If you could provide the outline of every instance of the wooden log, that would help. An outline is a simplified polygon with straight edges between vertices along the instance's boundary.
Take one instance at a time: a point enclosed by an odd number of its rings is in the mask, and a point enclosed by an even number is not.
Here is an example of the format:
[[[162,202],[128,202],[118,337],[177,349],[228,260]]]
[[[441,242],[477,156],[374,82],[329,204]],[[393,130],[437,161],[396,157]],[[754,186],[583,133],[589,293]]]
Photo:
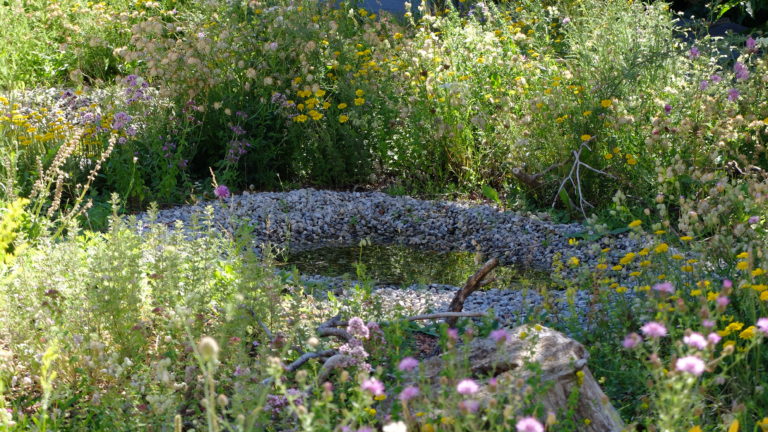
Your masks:
[[[462,312],[464,303],[467,297],[483,285],[481,283],[486,276],[498,265],[498,259],[492,258],[485,263],[477,272],[468,279],[466,283],[455,295],[448,309],[448,312]],[[458,317],[448,317],[445,322],[453,328],[458,320]]]

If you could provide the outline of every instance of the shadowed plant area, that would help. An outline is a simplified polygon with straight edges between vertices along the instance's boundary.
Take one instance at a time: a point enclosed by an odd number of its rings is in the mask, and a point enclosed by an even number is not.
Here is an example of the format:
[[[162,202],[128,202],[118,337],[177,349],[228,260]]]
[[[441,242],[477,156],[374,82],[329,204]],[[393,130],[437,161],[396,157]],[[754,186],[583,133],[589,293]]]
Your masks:
[[[768,191],[768,37],[759,29],[766,9],[754,1],[685,2],[685,15],[658,1],[588,0],[405,3],[403,15],[365,9],[359,3],[300,0],[163,1],[4,0],[0,10],[0,431],[292,431],[345,432],[569,431],[768,432],[768,259],[766,222]],[[369,243],[368,236],[420,248]],[[447,199],[430,203],[406,195]],[[322,193],[307,186],[350,191]],[[359,242],[359,248],[322,248]],[[525,262],[537,269],[498,264]]]

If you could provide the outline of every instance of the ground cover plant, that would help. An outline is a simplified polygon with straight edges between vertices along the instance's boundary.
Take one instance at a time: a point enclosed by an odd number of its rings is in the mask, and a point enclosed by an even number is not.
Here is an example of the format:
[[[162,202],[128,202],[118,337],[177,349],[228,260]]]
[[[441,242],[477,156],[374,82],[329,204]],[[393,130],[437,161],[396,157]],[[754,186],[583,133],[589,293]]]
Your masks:
[[[520,209],[557,208],[556,216],[583,218],[592,231],[570,239],[604,254],[595,239],[625,232],[643,246],[614,262],[607,258],[589,268],[566,249],[552,265],[556,290],[592,292],[587,321],[547,322],[588,346],[592,371],[632,431],[768,431],[765,339],[768,335],[766,238],[768,73],[762,34],[707,37],[704,20],[679,23],[666,3],[610,0],[470,2],[434,7],[407,5],[403,18],[369,11],[351,3],[135,1],[98,3],[64,0],[0,3],[4,33],[0,63],[0,175],[2,274],[0,281],[0,427],[4,430],[447,430],[582,430],[591,419],[575,419],[570,412],[546,412],[534,399],[547,385],[535,379],[520,384],[523,396],[496,390],[497,402],[486,405],[478,390],[489,378],[470,375],[462,344],[478,337],[504,341],[509,335],[490,319],[480,322],[460,321],[456,327],[408,322],[404,312],[377,304],[369,283],[361,283],[347,299],[317,296],[248,248],[248,232],[229,232],[212,217],[189,227],[143,226],[119,217],[122,212],[206,197],[226,200],[233,189],[378,184],[395,193],[481,194],[498,205]],[[422,362],[414,338],[430,333],[451,358],[436,388],[416,378]],[[316,358],[296,365],[306,353],[345,352],[351,362],[329,373]],[[316,327],[338,314],[349,337],[341,343],[322,336]],[[533,317],[557,315],[545,305]]]

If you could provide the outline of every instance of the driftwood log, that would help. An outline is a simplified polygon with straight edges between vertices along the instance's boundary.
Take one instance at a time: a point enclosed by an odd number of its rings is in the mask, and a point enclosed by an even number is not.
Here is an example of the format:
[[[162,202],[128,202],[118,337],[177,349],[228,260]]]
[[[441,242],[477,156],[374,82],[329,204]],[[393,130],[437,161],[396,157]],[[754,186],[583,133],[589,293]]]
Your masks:
[[[623,430],[624,424],[587,367],[588,353],[583,345],[554,330],[545,327],[524,325],[507,331],[509,336],[504,342],[497,343],[489,338],[476,338],[466,346],[470,375],[481,381],[493,377],[498,381],[494,390],[484,383],[476,397],[484,407],[492,400],[503,398],[523,400],[528,380],[534,377],[534,372],[524,367],[527,363],[538,363],[541,372],[538,381],[549,389],[534,402],[541,402],[545,410],[542,414],[555,413],[559,421],[572,420],[578,425],[578,430],[585,432],[618,432]],[[437,395],[446,360],[441,355],[424,360],[421,365],[422,382],[416,377],[412,377],[414,385],[423,382],[431,383],[433,394]],[[578,401],[570,419],[562,417],[568,412],[568,398],[574,392],[578,392]]]
[[[457,313],[462,311],[464,303],[469,295],[478,289],[492,282],[494,280],[490,279],[484,282],[484,278],[499,264],[498,259],[492,258],[485,263],[477,272],[468,279],[466,283],[455,295],[448,309],[448,312]],[[451,316],[446,319],[446,323],[451,327],[455,326],[459,316]]]

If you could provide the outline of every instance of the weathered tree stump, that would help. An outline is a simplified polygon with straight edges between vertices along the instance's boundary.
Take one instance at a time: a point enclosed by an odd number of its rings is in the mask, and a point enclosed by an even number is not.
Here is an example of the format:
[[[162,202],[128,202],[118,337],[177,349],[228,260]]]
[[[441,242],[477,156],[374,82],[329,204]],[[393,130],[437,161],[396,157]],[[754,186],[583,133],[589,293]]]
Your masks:
[[[520,326],[508,331],[509,336],[505,341],[497,343],[489,338],[478,338],[471,341],[467,349],[472,376],[478,379],[494,377],[498,381],[494,391],[485,383],[479,393],[479,401],[484,405],[501,395],[520,396],[526,391],[526,385],[520,386],[533,376],[533,372],[523,366],[527,363],[538,363],[540,370],[539,381],[550,388],[538,400],[548,412],[554,413],[561,422],[568,411],[568,398],[574,391],[578,391],[578,401],[572,413],[572,420],[585,432],[618,432],[623,430],[624,425],[620,417],[605,395],[587,367],[588,353],[582,344],[554,330],[539,326]],[[443,355],[423,360],[421,371],[436,390],[443,368]]]

